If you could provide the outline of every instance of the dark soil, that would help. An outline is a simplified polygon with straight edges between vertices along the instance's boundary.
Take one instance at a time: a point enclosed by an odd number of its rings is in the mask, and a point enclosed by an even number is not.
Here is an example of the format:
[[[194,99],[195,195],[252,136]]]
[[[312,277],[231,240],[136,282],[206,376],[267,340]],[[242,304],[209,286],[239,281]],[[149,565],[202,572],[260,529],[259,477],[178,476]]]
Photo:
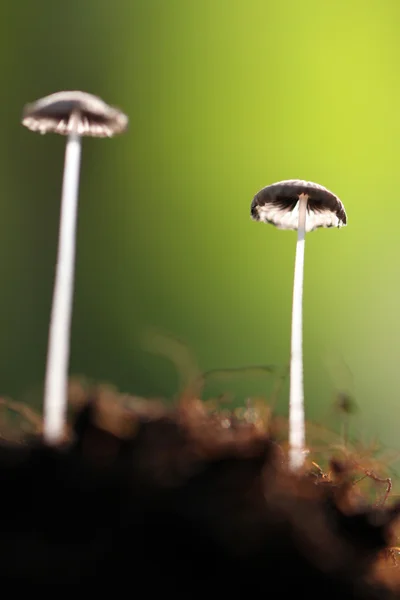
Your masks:
[[[214,597],[226,598],[293,597],[366,600],[400,598],[394,586],[379,580],[377,565],[382,559],[388,570],[398,573],[389,552],[399,505],[373,506],[355,494],[346,463],[332,460],[330,478],[319,472],[296,477],[287,473],[284,452],[264,427],[225,416],[208,415],[199,401],[185,400],[171,411],[149,403],[130,410],[113,407],[106,409],[94,398],[77,412],[72,439],[60,449],[46,447],[36,435],[23,444],[3,442],[0,448],[1,511],[0,516],[0,583],[3,590],[73,587],[82,592],[123,592],[134,598],[172,597],[188,599]]]

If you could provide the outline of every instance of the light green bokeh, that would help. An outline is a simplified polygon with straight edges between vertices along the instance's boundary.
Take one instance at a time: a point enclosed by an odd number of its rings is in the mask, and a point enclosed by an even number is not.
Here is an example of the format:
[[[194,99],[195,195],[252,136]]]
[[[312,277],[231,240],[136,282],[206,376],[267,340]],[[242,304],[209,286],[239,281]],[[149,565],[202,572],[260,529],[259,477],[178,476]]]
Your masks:
[[[121,106],[130,116],[129,135],[110,141],[88,140],[84,146],[71,370],[113,382],[125,390],[170,395],[177,388],[173,367],[143,351],[140,335],[147,326],[154,326],[183,338],[195,353],[201,369],[259,364],[286,364],[289,353],[291,297],[296,234],[250,221],[249,210],[252,197],[262,186],[286,178],[305,178],[325,185],[340,196],[348,212],[349,226],[341,230],[319,230],[307,236],[304,301],[305,384],[308,415],[329,424],[333,389],[343,385],[342,364],[349,368],[360,411],[356,427],[365,438],[376,434],[398,449],[400,316],[399,217],[397,174],[400,152],[399,3],[395,0],[318,1],[212,0],[118,0],[111,5],[104,0],[72,0],[67,6],[44,1],[42,13],[34,11],[27,0],[11,7],[7,22],[0,25],[6,36],[9,58],[4,67],[8,94],[3,94],[1,123],[5,133],[1,143],[3,190],[3,237],[0,241],[0,276],[6,293],[0,296],[3,342],[0,348],[0,379],[5,393],[20,395],[42,380],[56,245],[63,142],[55,136],[38,137],[19,128],[22,103],[58,89],[81,87]],[[269,392],[272,384],[266,378],[248,389]],[[286,412],[287,388],[278,407]]]

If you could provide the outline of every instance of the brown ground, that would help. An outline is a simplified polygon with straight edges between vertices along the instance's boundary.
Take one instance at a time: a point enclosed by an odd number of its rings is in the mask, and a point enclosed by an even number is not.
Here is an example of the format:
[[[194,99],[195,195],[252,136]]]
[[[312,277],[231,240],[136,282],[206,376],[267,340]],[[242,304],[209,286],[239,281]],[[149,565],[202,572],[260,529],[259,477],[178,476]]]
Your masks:
[[[228,412],[208,413],[201,402],[187,396],[173,410],[151,402],[122,403],[110,393],[92,393],[90,399],[84,394],[74,401],[80,405],[68,442],[59,450],[47,448],[36,434],[23,442],[3,442],[0,451],[1,512],[0,517],[0,581],[3,591],[9,583],[14,591],[29,584],[32,590],[49,584],[90,591],[125,590],[133,597],[150,598],[162,595],[188,599],[216,595],[228,598],[251,598],[257,595],[335,599],[381,599],[400,598],[399,569],[396,565],[394,526],[400,507],[393,501],[386,483],[377,481],[373,472],[363,469],[351,455],[333,458],[326,472],[309,461],[307,472],[298,478],[286,473],[285,448],[274,441],[279,431],[274,428],[267,411],[239,420]],[[355,481],[362,476],[380,490],[373,501]],[[40,420],[32,413],[23,415],[40,430]],[[23,413],[23,407],[13,404],[12,409]]]

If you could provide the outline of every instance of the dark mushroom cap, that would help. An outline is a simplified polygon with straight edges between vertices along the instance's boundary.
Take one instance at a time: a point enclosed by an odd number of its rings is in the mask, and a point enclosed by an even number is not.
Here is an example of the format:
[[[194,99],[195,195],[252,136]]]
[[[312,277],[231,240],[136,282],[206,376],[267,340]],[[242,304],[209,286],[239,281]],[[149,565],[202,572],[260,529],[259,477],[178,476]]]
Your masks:
[[[319,227],[340,227],[347,224],[347,217],[343,204],[335,194],[319,184],[301,180],[288,180],[275,183],[264,188],[255,195],[251,205],[251,216],[254,220],[272,224],[281,229],[297,229],[299,212],[298,207],[299,196],[303,194],[308,196],[306,228],[307,233]]]
[[[77,114],[78,120],[77,131],[81,136],[104,137],[110,137],[126,130],[128,123],[128,117],[117,108],[109,106],[99,98],[89,93],[78,91],[61,91],[45,97],[24,107],[22,124],[31,130],[44,134],[50,132],[67,135],[71,132],[73,120],[72,116]]]

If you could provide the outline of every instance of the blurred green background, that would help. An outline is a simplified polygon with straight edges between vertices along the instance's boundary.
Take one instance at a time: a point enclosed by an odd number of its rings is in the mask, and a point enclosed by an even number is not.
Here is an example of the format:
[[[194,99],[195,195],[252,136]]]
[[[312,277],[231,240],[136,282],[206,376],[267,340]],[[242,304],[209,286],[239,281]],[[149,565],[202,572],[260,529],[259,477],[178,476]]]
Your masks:
[[[179,384],[173,364],[145,349],[143,335],[149,326],[181,338],[196,356],[200,369],[272,364],[284,366],[288,362],[293,271],[296,234],[251,221],[248,213],[253,195],[263,186],[282,179],[299,178],[320,182],[338,194],[347,209],[349,226],[340,230],[319,230],[307,236],[304,301],[305,386],[308,417],[333,426],[332,403],[336,388],[354,394],[360,408],[355,426],[364,438],[377,436],[398,449],[400,363],[400,241],[397,175],[400,158],[400,43],[399,39],[400,3],[396,0],[280,0],[68,0],[17,0],[3,3],[0,12],[0,59],[2,83],[0,122],[1,229],[0,240],[0,393],[19,399],[36,398],[43,381],[57,242],[61,181],[65,139],[57,135],[38,136],[19,125],[23,104],[62,89],[83,89],[121,107],[130,116],[129,134],[110,140],[85,140],[81,181],[75,300],[71,352],[71,372],[114,384],[122,390],[140,394],[173,396]],[[204,394],[220,393],[226,386],[242,399],[248,394],[270,394],[274,378],[244,375],[233,382],[217,381]],[[281,394],[278,410],[287,413],[287,385]]]

